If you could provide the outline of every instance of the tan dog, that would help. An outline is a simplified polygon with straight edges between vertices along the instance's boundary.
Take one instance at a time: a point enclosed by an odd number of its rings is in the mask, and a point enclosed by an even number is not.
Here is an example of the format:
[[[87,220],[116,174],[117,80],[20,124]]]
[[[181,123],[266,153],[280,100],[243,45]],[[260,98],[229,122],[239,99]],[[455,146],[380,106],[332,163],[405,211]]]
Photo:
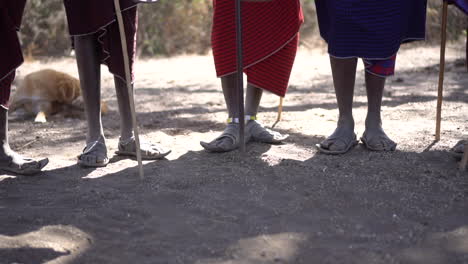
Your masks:
[[[29,74],[21,81],[15,93],[12,97],[9,108],[10,112],[12,113],[21,108],[25,110],[27,114],[35,114],[35,122],[45,122],[50,115],[65,111],[72,112],[78,110],[82,112],[84,109],[79,80],[67,74],[49,69],[38,71]],[[107,113],[108,109],[106,103],[102,101],[101,104],[102,112]]]

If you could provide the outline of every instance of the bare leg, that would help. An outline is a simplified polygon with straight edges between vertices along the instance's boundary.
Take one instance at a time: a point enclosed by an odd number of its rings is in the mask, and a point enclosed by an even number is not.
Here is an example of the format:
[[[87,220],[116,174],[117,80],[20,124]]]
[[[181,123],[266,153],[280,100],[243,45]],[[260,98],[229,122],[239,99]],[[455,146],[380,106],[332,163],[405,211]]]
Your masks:
[[[120,134],[121,139],[130,139],[133,135],[133,131],[131,109],[129,98],[130,98],[126,84],[124,81],[117,77],[114,77],[115,87],[120,116],[120,124],[121,136]]]
[[[76,55],[81,87],[87,120],[88,126],[87,141],[87,147],[84,152],[80,157],[79,163],[85,166],[104,166],[108,163],[107,152],[103,130],[101,116],[101,102],[100,69],[100,64],[97,47],[98,48],[96,36],[92,35],[74,37]]]
[[[237,103],[238,101],[238,95],[236,90],[236,86],[237,74],[233,74],[227,76],[221,77],[221,83],[224,96],[226,105],[228,111],[229,117],[239,117],[239,111]]]
[[[255,120],[247,120],[246,130],[251,138],[252,141],[262,142],[263,143],[278,144],[285,140],[290,135],[284,135],[280,133],[264,127],[261,123]],[[252,85],[253,84],[248,84],[247,88],[246,99],[246,115],[255,116],[257,115],[259,107],[263,92],[263,90]]]
[[[12,150],[9,145],[8,136],[8,111],[2,107],[0,107],[0,145],[1,143],[0,152],[0,169],[6,171],[24,175],[32,175],[37,173],[41,171],[43,167],[47,166],[48,159],[37,161],[27,158],[21,156]]]
[[[354,131],[354,121],[352,111],[357,60],[356,58],[346,59],[338,59],[330,56],[333,79],[335,90],[339,111],[339,117],[337,127],[332,135],[322,142],[319,145],[321,151],[330,154],[339,154],[344,153],[349,150],[351,146],[356,144],[356,137]]]
[[[199,142],[206,150],[214,152],[225,152],[233,150],[238,148],[238,144],[239,134],[238,136],[239,125],[234,122],[228,124],[226,128],[221,135],[209,143],[205,142]],[[237,74],[232,74],[227,76],[221,77],[221,83],[229,118],[239,118],[239,109],[237,104],[238,98],[236,87]],[[247,137],[245,141],[248,141]]]
[[[136,145],[133,135],[132,114],[131,116],[130,96],[125,81],[117,77],[114,77],[118,105],[119,109],[120,117],[120,126],[121,132],[119,144],[119,150],[117,154],[133,156],[136,156]],[[167,150],[157,145],[142,141],[140,144],[143,159],[157,159],[162,158],[169,154],[171,150]]]
[[[258,112],[258,110],[263,93],[262,89],[256,87],[249,83],[247,86],[245,107],[245,111],[246,115],[252,116],[256,116]]]
[[[228,111],[229,117],[239,117],[239,111],[237,103],[238,101],[238,95],[236,90],[236,86],[237,74],[233,74],[221,78],[222,88],[225,99],[226,104]],[[263,94],[263,90],[256,87],[248,83],[246,91],[245,108],[246,115],[255,116],[257,115],[261,99]]]
[[[381,112],[381,108],[382,102],[383,92],[385,85],[386,78],[380,77],[370,73],[366,72],[365,75],[367,96],[368,100],[368,110],[366,119],[365,124],[366,129],[363,135],[363,139],[368,147],[372,150],[381,151],[393,151],[396,147],[396,143],[391,140],[385,133],[382,127]]]
[[[75,37],[75,46],[77,62],[83,98],[88,125],[87,143],[101,139],[104,140],[104,136],[101,117],[101,107],[100,100],[101,102],[100,67],[100,63],[97,48],[97,41],[94,35],[89,35],[87,36]]]

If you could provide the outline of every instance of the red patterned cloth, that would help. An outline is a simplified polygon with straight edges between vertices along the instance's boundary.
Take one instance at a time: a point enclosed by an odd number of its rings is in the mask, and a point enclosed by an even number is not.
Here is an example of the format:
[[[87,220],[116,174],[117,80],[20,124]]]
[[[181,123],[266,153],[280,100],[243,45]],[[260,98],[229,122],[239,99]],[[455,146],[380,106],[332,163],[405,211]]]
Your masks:
[[[304,20],[299,0],[273,0],[265,2],[242,2],[243,43],[244,71],[248,77],[248,82],[257,87],[267,90],[280,96],[284,96],[287,90],[290,75],[296,54],[299,36],[299,29]],[[212,35],[212,45],[215,64],[218,77],[226,76],[236,72],[236,50],[235,1],[229,0],[214,0],[214,11]]]
[[[121,43],[119,29],[115,14],[114,3],[112,0],[64,0],[70,35],[72,36],[95,35],[100,45],[99,52],[101,63],[107,65],[111,73],[125,81],[125,68],[123,60]],[[135,60],[137,24],[137,4],[131,0],[120,0],[126,36],[132,79],[133,81],[133,64]]]
[[[26,0],[0,0],[0,80],[0,105],[6,106],[8,103],[10,95],[11,83],[13,82],[16,68],[20,66],[23,62],[23,58],[20,44],[17,33],[20,27]]]
[[[396,54],[388,59],[380,60],[363,59],[364,64],[366,69],[366,71],[378,76],[385,77],[391,76],[394,75],[396,63],[396,59],[397,55]]]

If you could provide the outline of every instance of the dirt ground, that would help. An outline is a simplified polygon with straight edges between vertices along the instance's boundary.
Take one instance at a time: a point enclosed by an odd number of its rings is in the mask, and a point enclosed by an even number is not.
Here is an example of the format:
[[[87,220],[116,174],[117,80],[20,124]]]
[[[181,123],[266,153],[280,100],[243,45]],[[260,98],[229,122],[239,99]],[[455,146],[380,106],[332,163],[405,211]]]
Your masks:
[[[377,153],[366,151],[361,145],[342,157],[319,155],[314,146],[333,131],[337,116],[328,58],[323,49],[300,51],[292,76],[290,89],[285,101],[283,120],[277,126],[278,130],[291,135],[286,144],[274,146],[251,143],[244,158],[237,151],[223,154],[211,154],[202,150],[199,142],[212,140],[223,128],[226,116],[223,98],[210,56],[185,56],[137,61],[136,102],[140,127],[144,138],[170,147],[173,151],[166,160],[144,163],[146,178],[140,181],[135,161],[113,157],[107,168],[83,169],[76,165],[76,157],[84,146],[86,127],[84,119],[54,117],[47,124],[36,124],[30,121],[11,120],[10,133],[12,147],[31,157],[49,157],[51,161],[42,175],[31,177],[0,176],[0,263],[141,263],[182,264],[338,263],[381,264],[398,263],[437,264],[468,263],[468,172],[457,171],[457,162],[449,152],[450,147],[468,134],[468,75],[464,67],[464,45],[454,43],[448,48],[442,141],[434,143],[436,95],[438,72],[438,47],[415,47],[403,49],[399,56],[396,76],[388,80],[383,109],[384,125],[388,133],[399,145],[395,153]],[[111,76],[103,66],[103,97],[110,103],[110,111],[103,119],[110,154],[115,151],[119,135],[119,118]],[[77,76],[74,59],[28,62],[20,68],[21,75],[43,68],[53,68]],[[366,103],[362,66],[360,62],[356,87],[355,110],[358,137],[363,131]],[[268,127],[275,122],[278,97],[269,94],[264,96],[260,118]]]

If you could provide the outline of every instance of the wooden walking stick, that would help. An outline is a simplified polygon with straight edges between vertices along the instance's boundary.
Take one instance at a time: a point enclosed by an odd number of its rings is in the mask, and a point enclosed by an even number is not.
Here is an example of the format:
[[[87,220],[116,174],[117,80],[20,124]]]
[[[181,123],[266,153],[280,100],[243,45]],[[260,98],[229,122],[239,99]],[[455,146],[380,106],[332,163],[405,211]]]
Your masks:
[[[445,68],[445,60],[446,38],[447,19],[448,7],[448,1],[443,1],[442,21],[441,36],[440,64],[439,73],[438,93],[437,106],[436,125],[436,129],[435,140],[438,141],[440,140],[441,128],[441,113],[442,109],[443,91],[444,76]]]
[[[120,4],[120,0],[114,0],[115,10],[119,27],[120,36],[125,70],[125,78],[127,86],[129,97],[132,119],[132,123],[135,140],[136,146],[136,153],[139,169],[139,174],[141,179],[144,179],[144,174],[142,160],[140,145],[139,132],[136,117],[134,99],[134,95],[133,91],[131,75],[130,70],[129,58],[127,46],[127,42],[123,19]]]
[[[242,27],[242,23],[241,0],[236,0],[236,6],[235,4],[236,14],[236,42],[237,64],[237,84],[236,88],[238,97],[239,122],[239,138],[240,144],[239,148],[241,153],[245,153],[245,125],[244,102],[244,94],[243,71],[243,58]]]

